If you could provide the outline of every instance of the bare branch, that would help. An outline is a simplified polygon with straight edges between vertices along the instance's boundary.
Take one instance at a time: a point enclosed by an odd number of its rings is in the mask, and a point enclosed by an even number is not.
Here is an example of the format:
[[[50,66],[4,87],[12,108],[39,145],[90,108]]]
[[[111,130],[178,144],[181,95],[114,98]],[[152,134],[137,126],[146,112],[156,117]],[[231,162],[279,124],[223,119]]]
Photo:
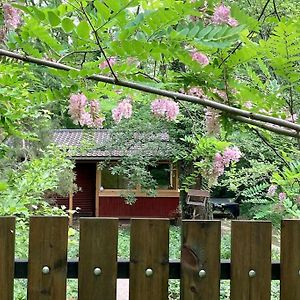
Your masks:
[[[278,134],[292,137],[297,138],[299,137],[299,130],[298,132],[294,131],[284,128],[279,127],[274,125],[251,119],[240,116],[234,115],[230,115],[231,118],[241,122],[249,124],[254,126],[259,127]]]
[[[117,81],[113,78],[101,75],[93,75],[86,78],[88,79],[124,87],[144,92],[193,103],[214,108],[228,114],[229,117],[250,124],[263,128],[276,133],[298,138],[300,130],[300,125],[287,121],[281,119],[247,111],[234,107],[210,100],[180,93],[161,89],[137,83],[121,80]],[[1,49],[0,50],[0,56],[4,56],[24,61],[57,69],[68,71],[72,70],[79,71],[79,69],[63,64],[46,60],[40,59]],[[274,127],[274,125],[280,126],[284,128]]]
[[[108,20],[102,24],[99,28],[96,29],[97,32],[101,29],[111,21],[119,14],[124,10],[135,1],[133,0],[129,2],[125,5],[118,11],[115,14],[108,18]]]
[[[279,15],[277,9],[276,2],[277,1],[273,0],[273,5],[275,14],[279,22],[280,20],[281,22],[281,19]]]
[[[271,149],[276,155],[288,168],[290,167],[288,163],[280,154],[277,150],[275,146],[274,148],[274,145],[273,145],[262,135],[260,131],[254,128],[253,129],[254,131],[257,135],[263,142],[263,143]]]
[[[239,42],[236,47],[232,49],[229,53],[222,61],[219,65],[220,68],[231,56],[232,55],[238,50],[243,43],[241,42]],[[258,16],[258,21],[260,21],[264,14],[271,0],[267,0],[261,12],[259,18]],[[249,38],[251,38],[253,35],[255,31],[251,31],[247,36]]]
[[[97,32],[90,19],[84,8],[82,3],[80,3],[82,11],[85,16],[87,20],[87,21],[91,27],[94,35],[96,39],[97,44],[101,52],[104,57],[111,72],[116,82],[118,79],[114,71],[113,70],[108,58],[107,57],[103,48],[101,45],[100,39]]]

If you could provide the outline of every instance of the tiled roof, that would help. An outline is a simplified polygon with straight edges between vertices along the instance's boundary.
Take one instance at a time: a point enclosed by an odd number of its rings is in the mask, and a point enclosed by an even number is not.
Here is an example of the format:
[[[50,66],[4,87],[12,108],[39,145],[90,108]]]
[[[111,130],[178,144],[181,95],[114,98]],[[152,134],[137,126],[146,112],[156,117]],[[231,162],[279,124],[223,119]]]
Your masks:
[[[92,130],[84,129],[86,130],[78,129],[60,129],[52,131],[51,141],[58,146],[73,149],[73,157],[79,159],[99,159],[108,157],[119,158],[128,155],[128,153],[133,154],[142,152],[151,156],[161,155],[163,153],[170,153],[170,144],[169,137],[167,133],[156,134],[151,136],[146,136],[136,133],[132,140],[125,140],[128,145],[120,144],[119,141],[118,134],[112,133],[112,130],[102,129]]]

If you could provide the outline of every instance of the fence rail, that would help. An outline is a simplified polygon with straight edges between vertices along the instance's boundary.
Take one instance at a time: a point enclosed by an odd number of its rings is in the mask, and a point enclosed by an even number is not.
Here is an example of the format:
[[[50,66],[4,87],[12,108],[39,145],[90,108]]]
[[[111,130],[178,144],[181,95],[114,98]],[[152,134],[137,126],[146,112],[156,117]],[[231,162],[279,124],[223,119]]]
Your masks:
[[[161,300],[168,299],[168,279],[180,279],[181,283],[180,293],[183,300],[216,300],[220,298],[220,279],[230,279],[231,299],[235,300],[252,299],[250,300],[270,299],[271,287],[271,280],[280,280],[280,300],[300,300],[300,220],[282,220],[280,262],[271,262],[271,242],[272,230],[270,222],[244,221],[233,221],[231,229],[231,260],[220,260],[221,228],[221,221],[182,221],[182,248],[180,261],[169,260],[169,219],[131,219],[130,257],[129,261],[117,260],[118,219],[106,218],[81,218],[80,226],[79,260],[67,261],[68,221],[67,217],[30,217],[29,254],[28,260],[14,260],[15,230],[15,219],[11,217],[0,217],[0,300],[13,300],[13,288],[14,278],[28,278],[27,298],[32,300],[45,299],[66,300],[66,278],[78,278],[78,299],[99,299],[112,300],[116,299],[116,278],[129,278],[129,300]]]

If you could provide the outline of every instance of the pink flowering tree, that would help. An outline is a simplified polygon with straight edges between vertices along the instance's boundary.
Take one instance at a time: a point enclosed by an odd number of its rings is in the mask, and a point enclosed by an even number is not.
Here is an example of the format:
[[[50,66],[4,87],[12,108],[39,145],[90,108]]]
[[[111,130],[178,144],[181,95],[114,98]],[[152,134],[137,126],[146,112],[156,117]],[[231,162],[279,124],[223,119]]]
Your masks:
[[[123,100],[117,105],[117,107],[113,109],[112,110],[112,117],[115,122],[116,123],[118,124],[123,118],[125,119],[129,119],[132,115],[132,103],[131,105],[132,99],[128,98]]]
[[[228,142],[220,141],[213,137],[204,138],[200,136],[197,136],[193,138],[186,138],[185,141],[190,145],[194,145],[191,151],[183,154],[185,158],[191,160],[193,167],[194,171],[191,175],[187,177],[185,184],[188,188],[192,184],[196,184],[196,179],[200,177],[202,182],[202,188],[209,190],[218,183],[218,179],[224,174],[227,169],[239,162],[242,157],[242,154],[240,150],[237,146],[230,145]]]
[[[212,23],[215,24],[219,25],[226,24],[230,26],[235,27],[239,25],[239,22],[235,19],[231,17],[231,11],[230,7],[225,6],[223,3],[222,4],[216,7],[215,8],[212,18]]]
[[[49,120],[51,113],[55,124],[66,124],[66,114],[80,128],[116,128],[125,130],[139,119],[147,125],[156,124],[174,134],[174,138],[184,149],[189,161],[210,188],[223,178],[236,166],[240,165],[239,159],[250,161],[254,151],[258,162],[262,158],[267,166],[268,162],[259,149],[263,146],[269,149],[268,158],[274,163],[274,167],[263,180],[265,194],[273,181],[279,187],[274,195],[277,199],[290,200],[296,205],[298,191],[289,191],[283,183],[278,184],[273,179],[273,173],[281,171],[292,161],[298,161],[299,117],[299,78],[300,36],[298,19],[284,15],[287,8],[277,1],[272,1],[261,7],[257,4],[252,7],[238,0],[232,7],[223,1],[180,1],[174,6],[169,6],[167,1],[107,1],[106,5],[81,1],[74,3],[64,1],[59,5],[50,0],[50,8],[46,1],[41,0],[38,4],[28,1],[24,4],[8,1],[0,5],[0,57],[0,92],[4,103],[0,110],[1,115],[0,134],[5,136],[29,130],[31,126],[24,126],[23,120]],[[247,152],[244,146],[254,141],[258,143]],[[186,142],[186,138],[197,139],[195,143]],[[16,60],[26,62],[17,64]]]
[[[87,97],[83,94],[71,94],[69,102],[69,113],[71,118],[76,125],[78,124],[82,126],[86,126],[90,128],[103,128],[103,123],[105,119],[104,117],[100,115],[100,106],[98,101],[94,100],[88,101]]]
[[[165,119],[170,121],[172,120],[176,120],[177,117],[179,113],[179,105],[175,101],[167,99],[160,98],[155,100],[151,103],[151,110],[152,112],[155,116],[165,118]]]
[[[4,5],[3,3],[3,8],[4,24],[8,31],[9,30],[14,30],[18,28],[21,23],[21,12],[19,9],[15,8],[11,5],[7,3],[5,3]]]

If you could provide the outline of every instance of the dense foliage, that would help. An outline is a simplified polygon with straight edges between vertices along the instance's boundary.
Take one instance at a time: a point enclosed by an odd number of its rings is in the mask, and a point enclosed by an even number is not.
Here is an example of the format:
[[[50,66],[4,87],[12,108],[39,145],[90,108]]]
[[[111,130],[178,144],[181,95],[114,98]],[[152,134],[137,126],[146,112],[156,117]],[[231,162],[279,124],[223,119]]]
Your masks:
[[[7,166],[32,174],[36,160],[44,167],[51,178],[60,177],[61,170],[58,166],[70,169],[63,153],[55,156],[63,161],[51,160],[46,152],[41,151],[45,146],[44,132],[53,128],[84,128],[105,127],[124,133],[124,141],[132,128],[144,124],[143,133],[150,135],[165,131],[178,146],[172,156],[184,166],[182,174],[182,188],[188,188],[195,184],[223,195],[230,191],[235,199],[243,203],[252,217],[279,220],[282,216],[299,217],[299,140],[296,136],[297,120],[299,109],[299,74],[300,38],[298,9],[296,1],[273,1],[259,2],[249,5],[248,1],[186,1],[167,0],[163,1],[114,0],[92,1],[43,1],[30,0],[2,4],[0,18],[0,40],[1,48],[27,56],[68,65],[74,68],[69,71],[43,67],[38,63],[28,64],[1,56],[0,107],[1,168],[6,170],[2,175],[0,188],[7,197],[14,197],[20,182],[10,175]],[[153,190],[155,185],[145,168],[148,163],[156,164],[154,159],[141,155],[134,160],[135,169],[127,168],[133,165],[132,160],[123,161],[113,171],[132,175],[131,185],[139,183],[149,190]],[[223,111],[179,100],[143,93],[142,85],[195,96],[226,105],[234,110]],[[45,183],[43,178],[39,188],[24,203],[25,207],[41,200],[43,194],[58,187],[56,181]],[[116,85],[90,80],[95,73],[113,78]],[[257,113],[280,120],[289,121],[279,125],[271,119],[255,119]],[[122,79],[135,82],[137,89],[117,85]],[[19,147],[13,151],[8,141],[12,138],[20,140]],[[240,110],[233,109],[239,109],[253,113],[248,117],[239,115]],[[279,136],[271,131],[287,134],[295,137]],[[30,141],[30,151],[24,146],[25,140]],[[11,212],[19,210],[14,206],[7,210]],[[43,165],[43,160],[50,163]],[[18,197],[24,198],[21,192]]]

